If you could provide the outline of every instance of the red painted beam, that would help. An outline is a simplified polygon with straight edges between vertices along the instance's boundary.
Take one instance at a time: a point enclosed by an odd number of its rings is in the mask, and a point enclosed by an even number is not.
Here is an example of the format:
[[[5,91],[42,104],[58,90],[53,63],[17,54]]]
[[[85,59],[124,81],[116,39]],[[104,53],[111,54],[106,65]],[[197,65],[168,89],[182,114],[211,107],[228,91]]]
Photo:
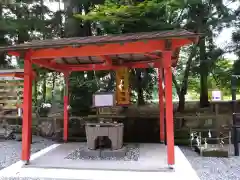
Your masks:
[[[24,76],[24,73],[14,73],[12,76],[19,78],[22,78],[23,80]],[[32,71],[32,79],[35,79],[37,75],[36,75],[35,71]],[[8,76],[7,74],[6,76]],[[1,75],[0,74],[0,76],[1,76]],[[3,76],[4,76],[4,75],[3,74]]]
[[[25,57],[24,62],[24,82],[23,101],[23,114],[22,133],[22,155],[21,159],[26,163],[24,164],[28,164],[30,159],[31,138],[31,134],[32,114],[32,68],[31,57],[31,53],[32,52],[28,51]]]
[[[154,59],[158,59],[161,60],[162,58],[161,57],[154,54],[149,53],[145,53],[144,55]]]
[[[187,38],[185,39],[172,39],[172,49],[174,49],[182,47],[186,45],[192,44],[197,42],[197,38],[192,39],[192,40]]]
[[[145,53],[144,55],[151,58],[156,59],[160,59],[161,66],[163,66],[162,57],[154,54],[149,53]],[[173,56],[171,61],[172,62],[172,66],[175,67],[176,65],[176,63],[178,59],[178,55],[176,57],[175,56],[173,60]],[[176,53],[179,54],[180,49],[177,49],[174,51],[172,51]]]
[[[85,45],[78,47],[72,47],[68,46],[61,48],[50,48],[34,50],[34,52],[32,56],[33,59],[41,59],[63,57],[68,57],[91,56],[102,56],[106,55],[125,54],[143,53],[146,52],[153,52],[157,50],[160,51],[164,51],[165,43],[165,39],[161,39],[163,40],[141,40],[134,42],[115,43],[109,44],[89,45]],[[173,38],[171,39],[167,39],[172,41],[172,50],[176,49],[189,44],[196,43],[198,40],[198,38]],[[9,51],[8,54],[14,56],[20,56],[20,53],[16,51]]]
[[[113,44],[93,45],[88,45],[77,47],[71,47],[71,46],[60,48],[54,48],[42,49],[36,50],[33,52],[32,59],[43,59],[50,58],[52,59],[62,57],[66,57],[64,58],[71,57],[92,56],[102,56],[106,55],[125,54],[139,53],[152,52],[158,50],[163,50],[165,46],[164,40],[151,40],[147,41],[127,42],[123,44],[117,43]]]
[[[15,73],[14,76],[15,77],[23,79],[24,78],[24,74],[19,74]]]
[[[159,124],[160,126],[160,142],[164,142],[165,138],[165,133],[164,133],[165,128],[163,127],[165,127],[164,118],[165,113],[164,110],[165,110],[164,105],[164,95],[163,82],[163,78],[162,76],[163,72],[163,68],[158,68],[158,83],[159,89],[158,87],[159,93],[159,108],[160,116],[159,114],[160,120],[159,118],[160,122]]]
[[[92,56],[103,56],[108,55],[125,54],[146,53],[150,53],[156,51],[164,51],[165,49],[165,40],[148,40],[148,41],[126,42],[122,44],[120,43],[109,44],[95,45],[86,45],[78,47],[67,46],[62,48],[53,48],[39,49],[34,51],[32,57],[32,59],[47,59],[51,58],[52,59],[65,57],[66,58],[71,57]],[[175,38],[177,39],[171,39],[172,41],[172,50],[193,43],[191,40],[187,39],[181,39]]]
[[[68,126],[69,116],[68,112],[69,98],[69,90],[68,92],[69,86],[69,74],[70,73],[66,72],[64,74],[65,85],[64,100],[64,131],[63,138],[64,142],[67,142],[68,138]]]
[[[167,52],[163,52],[163,58],[165,66],[164,68],[165,72],[165,93],[166,111],[166,124],[167,146],[168,164],[170,167],[174,165],[175,164],[174,147],[174,130],[173,111],[172,92],[172,78],[171,59],[172,55],[171,51],[165,51]]]
[[[112,60],[109,56],[103,55],[105,56],[100,56],[101,60],[102,58],[104,62],[105,61],[106,64],[111,65],[112,65]]]

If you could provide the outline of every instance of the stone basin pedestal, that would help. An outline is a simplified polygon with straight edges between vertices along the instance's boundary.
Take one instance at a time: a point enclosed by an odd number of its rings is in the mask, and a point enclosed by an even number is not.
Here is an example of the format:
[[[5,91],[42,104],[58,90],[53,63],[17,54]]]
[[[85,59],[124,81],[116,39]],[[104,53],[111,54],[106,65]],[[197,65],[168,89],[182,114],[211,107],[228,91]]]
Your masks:
[[[93,150],[97,149],[98,143],[97,145],[97,141],[96,141],[98,137],[102,138],[103,137],[108,137],[111,142],[111,150],[117,150],[122,148],[123,144],[123,130],[124,126],[123,123],[86,123],[85,130],[86,130],[87,144],[88,149]]]

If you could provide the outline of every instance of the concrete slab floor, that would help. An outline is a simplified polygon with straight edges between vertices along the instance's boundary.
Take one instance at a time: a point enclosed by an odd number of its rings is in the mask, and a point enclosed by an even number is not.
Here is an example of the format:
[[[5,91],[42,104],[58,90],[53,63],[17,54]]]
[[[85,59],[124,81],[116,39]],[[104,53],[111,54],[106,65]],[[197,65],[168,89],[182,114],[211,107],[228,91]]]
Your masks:
[[[165,145],[161,144],[140,144],[139,147],[140,155],[137,161],[127,161],[121,160],[117,161],[113,160],[88,160],[76,159],[78,160],[66,159],[69,154],[77,149],[83,147],[87,145],[84,143],[66,143],[68,144],[63,144],[46,154],[34,160],[28,165],[25,167],[49,168],[56,168],[79,169],[83,169],[106,170],[118,170],[130,171],[128,170],[137,171],[169,171],[167,163],[167,154]]]
[[[174,171],[167,171],[167,154],[165,145],[159,144],[140,144],[140,156],[138,161],[124,161],[102,160],[77,160],[65,159],[65,157],[75,149],[79,148],[79,146],[85,146],[85,143],[68,143],[66,144],[56,144],[45,149],[31,156],[30,165],[24,167],[21,161],[11,166],[0,171],[0,177],[15,177],[48,178],[62,179],[101,180],[119,180],[125,178],[129,179],[131,178],[143,179],[145,180],[151,176],[151,180],[160,178],[165,179],[169,178],[176,179],[180,179],[199,180],[198,176],[186,158],[178,147],[175,147],[175,156],[176,162],[174,167]]]

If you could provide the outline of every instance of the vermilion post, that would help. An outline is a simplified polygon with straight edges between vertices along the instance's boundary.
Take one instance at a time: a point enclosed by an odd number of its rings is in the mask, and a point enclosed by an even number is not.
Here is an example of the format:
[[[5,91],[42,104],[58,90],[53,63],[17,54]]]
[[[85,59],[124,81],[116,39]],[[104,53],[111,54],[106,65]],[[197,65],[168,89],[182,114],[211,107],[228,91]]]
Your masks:
[[[67,72],[64,73],[65,85],[64,100],[64,133],[63,138],[64,142],[67,142],[68,138],[68,122],[69,116],[68,111],[69,99],[69,95],[68,91],[69,87],[68,88],[69,84],[69,73]]]
[[[163,70],[162,72],[162,68],[158,68],[158,78],[159,94],[159,108],[160,116],[159,114],[160,118],[160,142],[164,142],[165,135],[164,134],[164,92],[162,84],[163,84],[162,76]]]
[[[29,162],[30,157],[31,139],[31,134],[32,114],[32,68],[31,55],[31,51],[28,51],[25,56],[24,63],[24,83],[23,102],[23,109],[22,136],[22,159],[27,165]]]
[[[174,165],[175,161],[174,152],[174,130],[173,111],[172,92],[172,77],[171,62],[171,58],[172,54],[171,51],[164,51],[162,56],[165,63],[164,67],[165,69],[165,94],[166,112],[166,123],[167,145],[168,163],[168,164],[170,167]]]

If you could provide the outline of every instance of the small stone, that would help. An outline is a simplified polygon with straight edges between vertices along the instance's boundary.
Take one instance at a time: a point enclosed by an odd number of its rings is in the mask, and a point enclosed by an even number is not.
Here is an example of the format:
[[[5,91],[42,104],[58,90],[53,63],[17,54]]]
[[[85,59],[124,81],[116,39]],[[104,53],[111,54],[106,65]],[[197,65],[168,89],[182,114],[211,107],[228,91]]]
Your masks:
[[[65,157],[66,159],[79,160],[79,159],[84,160],[97,160],[95,159],[101,160],[105,160],[122,161],[138,161],[140,154],[139,147],[132,147],[128,145],[126,145],[126,152],[124,157],[120,156],[122,157],[116,156],[117,157],[107,156],[102,156],[102,154],[101,152],[99,156],[90,157],[86,156],[85,155],[84,151],[85,147],[80,147],[82,148],[77,149],[71,153],[69,154]]]

